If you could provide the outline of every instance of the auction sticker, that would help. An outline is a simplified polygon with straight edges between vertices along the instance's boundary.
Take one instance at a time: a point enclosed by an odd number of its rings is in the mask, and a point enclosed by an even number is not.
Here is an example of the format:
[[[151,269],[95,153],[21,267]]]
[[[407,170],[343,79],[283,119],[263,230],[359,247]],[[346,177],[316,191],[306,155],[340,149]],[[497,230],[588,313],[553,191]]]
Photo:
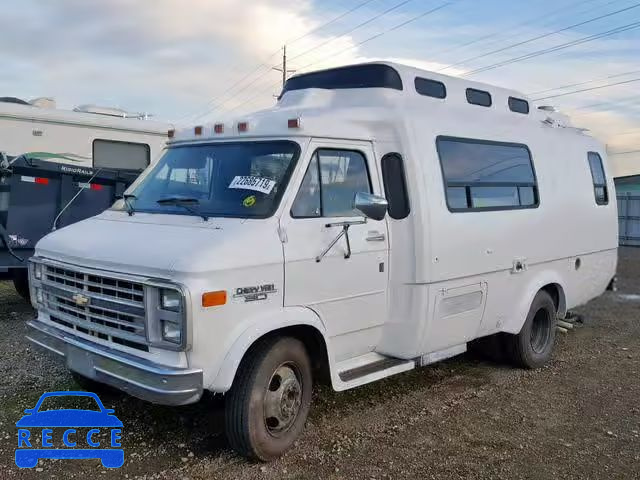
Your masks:
[[[275,181],[267,178],[252,176],[236,176],[229,185],[228,188],[250,190],[268,194],[272,191],[276,183]]]

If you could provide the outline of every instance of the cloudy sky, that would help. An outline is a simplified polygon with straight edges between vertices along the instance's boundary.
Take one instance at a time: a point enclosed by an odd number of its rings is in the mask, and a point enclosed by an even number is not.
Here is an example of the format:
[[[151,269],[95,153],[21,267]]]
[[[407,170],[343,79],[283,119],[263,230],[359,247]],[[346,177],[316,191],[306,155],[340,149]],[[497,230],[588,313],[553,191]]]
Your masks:
[[[584,90],[588,91],[543,100],[571,114],[576,124],[591,129],[623,157],[640,149],[640,80],[640,48],[640,2],[623,0],[329,0],[49,0],[5,0],[0,18],[0,56],[3,60],[0,95],[28,98],[51,95],[63,109],[87,102],[153,113],[158,118],[180,123],[199,122],[270,105],[279,89],[280,74],[270,68],[280,61],[282,44],[288,44],[289,68],[303,71],[361,60],[388,58],[446,73],[514,88],[537,98]]]

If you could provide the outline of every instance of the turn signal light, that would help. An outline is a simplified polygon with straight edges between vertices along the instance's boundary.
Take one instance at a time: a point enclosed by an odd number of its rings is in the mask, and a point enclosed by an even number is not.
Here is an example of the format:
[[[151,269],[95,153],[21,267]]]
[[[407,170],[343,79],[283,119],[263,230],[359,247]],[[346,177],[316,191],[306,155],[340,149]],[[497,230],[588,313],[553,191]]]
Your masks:
[[[216,306],[220,306],[226,304],[227,300],[227,291],[214,291],[212,292],[207,292],[202,295],[202,306],[206,308]]]

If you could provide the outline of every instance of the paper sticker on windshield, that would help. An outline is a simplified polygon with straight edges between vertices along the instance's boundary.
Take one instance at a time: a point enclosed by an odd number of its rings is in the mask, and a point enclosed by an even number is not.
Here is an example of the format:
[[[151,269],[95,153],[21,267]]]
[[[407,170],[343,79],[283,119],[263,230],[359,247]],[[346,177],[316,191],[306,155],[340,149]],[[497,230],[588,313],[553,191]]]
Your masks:
[[[268,194],[272,191],[276,183],[275,181],[267,178],[252,176],[236,176],[230,184],[228,188],[235,189],[242,189],[255,191]]]

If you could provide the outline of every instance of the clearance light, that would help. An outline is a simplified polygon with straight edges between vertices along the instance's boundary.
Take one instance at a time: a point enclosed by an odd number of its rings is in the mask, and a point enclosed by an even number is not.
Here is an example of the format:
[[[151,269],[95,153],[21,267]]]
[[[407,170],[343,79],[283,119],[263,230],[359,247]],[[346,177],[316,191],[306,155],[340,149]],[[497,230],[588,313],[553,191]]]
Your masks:
[[[175,130],[173,129],[169,129],[171,130],[168,130],[167,134],[168,138],[174,138],[175,134]]]
[[[247,132],[249,129],[248,122],[239,122],[237,125],[238,132]]]
[[[194,129],[194,134],[197,136],[202,135],[203,129],[203,127],[201,126],[195,126]]]
[[[288,120],[288,128],[291,129],[297,129],[301,127],[301,125],[300,118],[294,118]]]
[[[226,304],[227,300],[227,291],[213,291],[211,292],[207,292],[202,295],[202,306],[206,308],[216,306],[220,306]]]
[[[219,134],[225,133],[224,132],[224,124],[220,123],[214,125],[214,133]]]

